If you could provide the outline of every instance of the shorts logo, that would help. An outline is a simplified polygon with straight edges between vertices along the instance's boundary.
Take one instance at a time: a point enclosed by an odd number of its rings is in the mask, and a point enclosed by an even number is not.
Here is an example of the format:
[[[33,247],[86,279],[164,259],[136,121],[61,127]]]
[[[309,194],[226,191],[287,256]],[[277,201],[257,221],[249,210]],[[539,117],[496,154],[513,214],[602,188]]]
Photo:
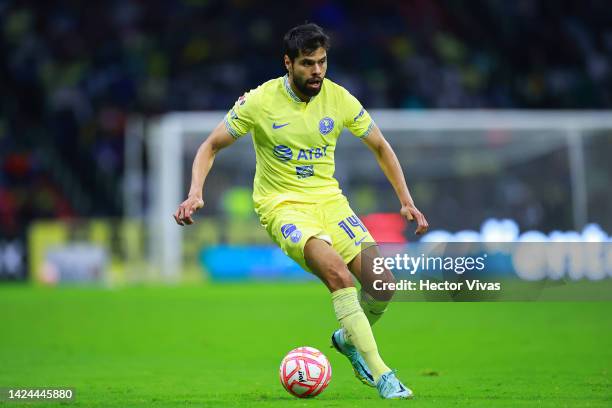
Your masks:
[[[281,232],[283,236],[285,239],[293,232],[297,230],[297,227],[293,224],[285,224],[281,226]]]
[[[293,243],[298,243],[302,237],[302,235],[301,231],[297,230],[296,230],[291,234],[290,238]]]
[[[307,165],[303,166],[296,166],[296,172],[298,179],[301,179],[313,176],[314,172],[313,165]]]
[[[298,230],[295,224],[285,224],[281,226],[281,232],[283,236],[284,240],[285,239],[289,237],[290,239],[293,243],[297,243],[301,240],[302,236],[302,231]]]
[[[287,146],[283,145],[278,145],[274,147],[273,152],[274,156],[279,160],[283,162],[287,161],[291,159],[292,159],[293,154],[291,149]]]
[[[319,125],[319,130],[321,134],[326,135],[332,131],[334,127],[334,122],[332,118],[328,117],[325,117],[320,120]]]

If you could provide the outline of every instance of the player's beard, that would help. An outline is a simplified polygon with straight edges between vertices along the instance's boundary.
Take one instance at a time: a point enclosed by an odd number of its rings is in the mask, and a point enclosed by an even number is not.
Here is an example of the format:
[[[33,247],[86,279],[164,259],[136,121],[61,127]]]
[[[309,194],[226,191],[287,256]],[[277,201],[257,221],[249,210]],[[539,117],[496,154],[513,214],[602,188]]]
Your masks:
[[[294,74],[293,78],[293,82],[296,88],[304,95],[309,97],[313,97],[317,95],[321,91],[323,84],[324,78],[317,78],[318,81],[320,81],[320,86],[317,88],[312,88],[308,87],[308,83],[314,79],[312,78],[297,78]]]

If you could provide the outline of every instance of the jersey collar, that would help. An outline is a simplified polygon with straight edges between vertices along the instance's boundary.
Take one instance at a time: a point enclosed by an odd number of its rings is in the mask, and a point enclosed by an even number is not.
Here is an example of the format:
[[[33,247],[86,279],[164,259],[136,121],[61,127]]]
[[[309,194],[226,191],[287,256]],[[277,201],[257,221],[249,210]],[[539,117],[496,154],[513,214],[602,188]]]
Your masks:
[[[283,82],[285,90],[286,91],[288,96],[295,102],[300,103],[306,103],[306,101],[302,101],[295,93],[291,87],[290,82],[289,84],[288,74],[286,74],[283,78]],[[312,96],[307,102],[312,102],[313,100],[316,96]]]

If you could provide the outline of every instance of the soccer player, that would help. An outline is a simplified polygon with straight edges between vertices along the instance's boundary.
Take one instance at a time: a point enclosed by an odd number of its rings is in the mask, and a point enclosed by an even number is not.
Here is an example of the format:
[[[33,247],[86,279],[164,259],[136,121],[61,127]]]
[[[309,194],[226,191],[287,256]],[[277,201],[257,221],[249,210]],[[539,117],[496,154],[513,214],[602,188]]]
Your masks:
[[[410,398],[413,392],[405,387],[380,357],[371,327],[386,310],[389,294],[378,297],[363,291],[358,295],[351,273],[362,282],[368,270],[366,253],[374,247],[362,250],[363,243],[374,242],[373,238],[350,207],[334,176],[334,156],[337,140],[343,128],[347,128],[371,150],[396,193],[401,205],[400,213],[409,220],[417,220],[416,234],[424,233],[429,228],[425,217],[416,207],[407,187],[401,167],[394,152],[368,113],[346,89],[326,78],[329,37],[316,24],[305,24],[290,29],[284,37],[284,62],[287,72],[285,76],[268,81],[240,97],[225,117],[200,146],[193,162],[191,184],[187,199],[179,206],[173,217],[179,225],[193,224],[192,214],[204,205],[202,193],[206,177],[210,170],[216,153],[251,132],[257,160],[253,196],[256,212],[270,236],[283,251],[305,269],[320,278],[330,291],[336,316],[341,326],[332,336],[332,344],[349,359],[358,378],[366,384],[377,388],[382,398]]]

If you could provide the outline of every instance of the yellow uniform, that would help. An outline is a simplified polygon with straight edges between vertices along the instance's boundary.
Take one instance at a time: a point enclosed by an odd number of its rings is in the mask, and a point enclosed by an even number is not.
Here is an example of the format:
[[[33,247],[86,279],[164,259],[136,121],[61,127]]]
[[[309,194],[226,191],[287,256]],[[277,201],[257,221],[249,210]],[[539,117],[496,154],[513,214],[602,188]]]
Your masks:
[[[308,271],[303,256],[304,245],[310,237],[316,237],[329,241],[347,264],[360,252],[362,242],[373,242],[372,237],[350,208],[333,175],[335,170],[334,154],[337,140],[343,128],[348,128],[356,137],[366,137],[371,131],[374,124],[368,113],[348,91],[328,79],[324,79],[320,92],[308,102],[302,102],[292,90],[287,76],[270,80],[240,97],[225,118],[225,125],[229,133],[236,139],[251,131],[256,154],[256,168],[253,197],[256,211],[262,223],[274,241],[293,259]]]

